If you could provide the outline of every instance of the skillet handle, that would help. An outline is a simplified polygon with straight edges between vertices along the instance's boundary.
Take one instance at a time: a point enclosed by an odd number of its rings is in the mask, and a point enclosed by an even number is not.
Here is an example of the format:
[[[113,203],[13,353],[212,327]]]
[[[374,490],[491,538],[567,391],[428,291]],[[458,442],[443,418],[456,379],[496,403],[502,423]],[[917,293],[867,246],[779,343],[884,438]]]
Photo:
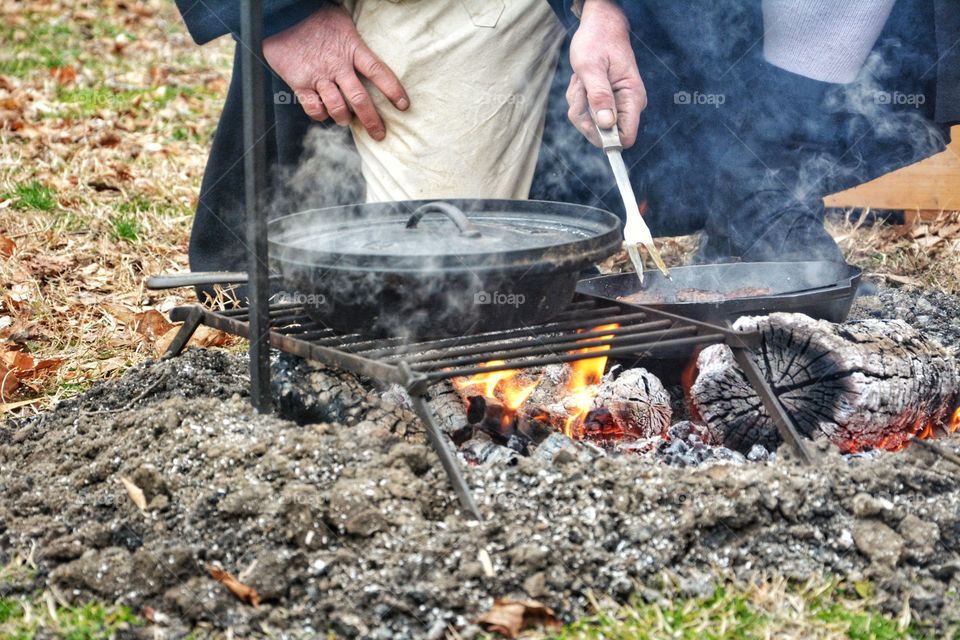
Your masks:
[[[147,289],[156,290],[198,286],[199,285],[209,285],[246,284],[249,275],[245,272],[188,272],[186,273],[163,274],[151,276],[147,279],[145,285]]]
[[[478,229],[474,226],[460,209],[446,202],[436,201],[422,205],[416,209],[406,223],[406,228],[410,229],[415,228],[424,215],[431,212],[437,212],[446,215],[457,227],[464,236],[470,238],[479,238],[481,235]]]

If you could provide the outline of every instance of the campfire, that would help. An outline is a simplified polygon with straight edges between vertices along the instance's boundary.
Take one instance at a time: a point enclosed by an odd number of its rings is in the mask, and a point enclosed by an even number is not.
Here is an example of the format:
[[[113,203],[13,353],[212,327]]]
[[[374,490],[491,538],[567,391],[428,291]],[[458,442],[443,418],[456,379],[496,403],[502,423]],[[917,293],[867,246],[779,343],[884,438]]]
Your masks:
[[[465,411],[467,426],[454,436],[469,458],[482,463],[494,453],[490,443],[527,455],[549,437],[555,449],[564,438],[615,452],[662,452],[678,437],[695,446],[730,449],[762,458],[775,450],[779,440],[762,405],[733,361],[729,347],[717,345],[695,350],[679,378],[693,422],[674,423],[670,396],[659,379],[643,367],[625,369],[604,355],[572,362],[527,369],[510,369],[502,359],[485,362],[481,373],[450,380]],[[899,451],[913,439],[928,439],[960,430],[960,407],[956,406],[960,384],[951,358],[941,347],[898,325],[868,323],[844,330],[800,316],[782,314],[772,319],[752,319],[768,340],[759,358],[787,410],[794,412],[803,436],[827,438],[845,454],[860,454],[873,450]],[[585,346],[570,353],[601,353],[610,347],[591,343],[612,338],[619,325],[607,324],[582,332]],[[805,382],[798,372],[811,374]]]
[[[543,370],[538,373],[511,369],[491,371],[452,380],[453,385],[468,401],[468,418],[473,423],[498,423],[502,431],[515,426],[518,421],[534,421],[553,426],[570,438],[583,439],[586,435],[585,423],[599,391],[608,360],[605,355],[557,366],[549,371]],[[527,401],[542,384],[549,388],[554,399],[544,406],[527,407]],[[596,341],[595,335],[602,340],[609,340],[614,336],[603,332],[617,329],[620,325],[610,324],[594,328],[584,342]],[[578,353],[604,352],[610,349],[609,345],[584,346]],[[490,361],[481,366],[494,367],[503,365],[505,361]]]

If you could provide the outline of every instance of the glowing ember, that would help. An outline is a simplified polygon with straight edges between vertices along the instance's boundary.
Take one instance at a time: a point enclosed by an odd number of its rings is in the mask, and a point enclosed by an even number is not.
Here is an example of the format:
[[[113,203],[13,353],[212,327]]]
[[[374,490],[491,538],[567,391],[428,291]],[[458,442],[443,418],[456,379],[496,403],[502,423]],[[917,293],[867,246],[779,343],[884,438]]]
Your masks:
[[[560,400],[567,412],[563,428],[564,434],[574,438],[582,437],[583,422],[590,410],[607,363],[607,355],[570,363],[570,374],[563,387]],[[496,400],[511,412],[518,412],[540,383],[542,376],[532,381],[522,379],[521,370],[506,369],[485,372],[466,378],[458,378],[451,381],[463,396],[480,395],[487,399]],[[602,352],[610,349],[609,344],[587,347],[570,353],[581,353]],[[593,328],[591,332],[611,330],[617,328],[619,324],[609,324]],[[502,360],[493,360],[480,365],[486,367],[502,366],[506,362]],[[583,338],[592,341],[613,339],[613,334]]]
[[[539,378],[531,382],[524,382],[517,379],[520,370],[507,369],[480,373],[465,379],[457,379],[453,381],[458,391],[481,395],[489,399],[497,399],[506,407],[513,411],[518,410],[539,384]],[[494,360],[482,364],[483,368],[504,365],[504,360]]]
[[[935,438],[937,434],[937,423],[941,429],[945,426],[949,432],[956,432],[960,427],[960,406],[953,413],[949,421],[945,424],[931,420],[924,420],[919,418],[907,429],[901,432],[896,432],[880,439],[875,445],[865,442],[851,442],[846,449],[841,448],[847,452],[854,453],[873,448],[879,448],[891,451],[899,451],[905,448],[912,438],[924,440]]]
[[[571,362],[571,374],[566,386],[567,396],[564,402],[569,414],[564,423],[564,433],[569,437],[574,438],[581,437],[580,429],[597,393],[597,384],[601,381],[605,368],[607,360],[606,356]],[[595,347],[587,347],[576,352],[580,353],[599,352],[609,350],[609,344]],[[617,323],[595,327],[593,331],[608,330],[618,328]],[[605,335],[602,339],[611,339],[614,335]]]

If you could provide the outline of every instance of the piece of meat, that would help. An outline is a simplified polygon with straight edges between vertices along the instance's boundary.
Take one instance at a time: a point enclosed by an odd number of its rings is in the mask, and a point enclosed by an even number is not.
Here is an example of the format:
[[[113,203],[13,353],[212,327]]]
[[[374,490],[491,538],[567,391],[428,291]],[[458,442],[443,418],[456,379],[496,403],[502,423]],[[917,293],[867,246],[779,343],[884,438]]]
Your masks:
[[[676,302],[705,303],[720,302],[725,299],[724,294],[715,291],[711,291],[697,288],[686,288],[680,289],[676,292]]]
[[[772,289],[767,287],[743,287],[724,293],[691,287],[677,290],[674,299],[668,301],[664,292],[653,290],[644,290],[616,298],[620,301],[633,304],[652,305],[671,303],[716,303],[736,299],[768,295],[772,294]]]
[[[662,292],[646,290],[642,290],[637,292],[623,296],[619,296],[616,300],[632,304],[645,305],[657,305],[667,303]]]
[[[739,288],[725,294],[725,298],[730,299],[735,299],[753,297],[766,296],[772,294],[772,288],[766,287],[748,287]]]

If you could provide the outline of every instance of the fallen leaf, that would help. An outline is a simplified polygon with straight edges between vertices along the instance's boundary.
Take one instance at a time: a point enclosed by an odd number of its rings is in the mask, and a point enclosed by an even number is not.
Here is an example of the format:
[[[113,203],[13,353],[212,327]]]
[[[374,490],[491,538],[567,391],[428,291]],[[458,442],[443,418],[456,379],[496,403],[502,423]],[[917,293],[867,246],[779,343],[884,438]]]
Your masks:
[[[127,325],[132,325],[137,321],[135,320],[136,312],[122,305],[106,302],[101,305],[105,311],[119,323]]]
[[[260,602],[260,598],[256,590],[242,583],[228,572],[207,563],[206,568],[211,577],[222,584],[239,599],[244,602],[249,604],[255,608],[259,607]]]
[[[4,236],[0,235],[0,257],[9,258],[12,254],[16,247],[16,245],[14,241]]]
[[[21,264],[35,276],[41,278],[55,277],[61,275],[72,267],[75,261],[74,258],[68,256],[46,255],[28,255],[21,260]]]
[[[516,600],[508,598],[497,598],[491,610],[480,615],[475,622],[487,631],[500,634],[515,639],[523,630],[540,627],[555,629],[561,626],[559,621],[554,611],[541,603],[533,600]]]
[[[147,507],[147,502],[143,490],[130,480],[122,475],[120,479],[125,488],[128,495],[137,507],[142,511],[146,511]]]
[[[206,348],[223,346],[231,341],[233,337],[226,333],[201,324],[196,330],[187,345],[187,347]],[[157,355],[162,355],[166,352],[179,330],[181,325],[174,325],[159,339],[155,343],[155,347]]]
[[[14,391],[20,386],[20,380],[12,370],[4,365],[0,363],[0,399],[4,399],[9,398]]]
[[[21,382],[40,377],[55,371],[63,362],[62,358],[37,359],[21,350],[19,346],[11,343],[0,346],[0,362]]]
[[[119,145],[121,141],[121,137],[114,132],[110,131],[103,134],[98,138],[97,143],[99,146],[106,147],[113,147]]]
[[[132,326],[135,332],[154,342],[161,338],[174,326],[158,311],[152,309],[147,311],[134,314]]]
[[[49,70],[51,74],[59,84],[64,85],[73,83],[76,79],[77,75],[76,70],[70,66],[65,67],[55,67]]]

